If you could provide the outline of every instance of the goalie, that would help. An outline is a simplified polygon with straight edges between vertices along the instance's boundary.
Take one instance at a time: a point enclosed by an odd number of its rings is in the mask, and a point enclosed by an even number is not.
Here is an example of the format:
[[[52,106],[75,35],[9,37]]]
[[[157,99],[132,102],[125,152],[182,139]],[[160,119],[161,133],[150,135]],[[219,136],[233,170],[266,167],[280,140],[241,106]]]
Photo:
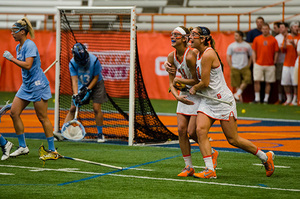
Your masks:
[[[103,77],[101,73],[102,69],[101,65],[97,57],[87,51],[86,46],[80,43],[76,43],[72,49],[73,57],[69,63],[69,68],[71,77],[73,94],[71,107],[66,117],[64,122],[66,123],[70,121],[74,118],[76,107],[74,106],[81,106],[89,103],[91,98],[93,102],[93,106],[98,134],[97,142],[105,142],[105,138],[102,131],[103,127],[103,114],[101,110],[101,104],[105,103],[108,99],[106,94]],[[56,136],[57,138],[61,138],[63,136]]]

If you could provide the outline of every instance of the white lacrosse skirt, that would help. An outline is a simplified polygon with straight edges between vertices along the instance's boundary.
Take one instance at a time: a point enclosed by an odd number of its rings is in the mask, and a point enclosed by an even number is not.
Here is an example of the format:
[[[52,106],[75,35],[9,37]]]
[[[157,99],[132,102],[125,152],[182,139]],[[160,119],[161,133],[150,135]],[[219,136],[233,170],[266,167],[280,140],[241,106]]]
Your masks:
[[[197,116],[197,110],[199,106],[200,100],[201,100],[198,96],[194,95],[190,95],[189,92],[185,91],[181,91],[180,94],[181,95],[187,95],[187,99],[194,102],[194,105],[188,105],[183,103],[179,101],[178,101],[176,113],[179,114],[190,116]]]
[[[229,120],[231,115],[232,116],[236,118],[234,119],[237,119],[237,113],[235,100],[232,93],[230,89],[228,88],[223,75],[222,69],[223,68],[219,67],[217,68],[211,69],[209,86],[201,91],[201,93],[207,96],[229,102],[233,102],[231,106],[225,103],[199,96],[201,98],[200,103],[198,108],[198,112],[200,112],[204,114],[213,119],[220,120]]]

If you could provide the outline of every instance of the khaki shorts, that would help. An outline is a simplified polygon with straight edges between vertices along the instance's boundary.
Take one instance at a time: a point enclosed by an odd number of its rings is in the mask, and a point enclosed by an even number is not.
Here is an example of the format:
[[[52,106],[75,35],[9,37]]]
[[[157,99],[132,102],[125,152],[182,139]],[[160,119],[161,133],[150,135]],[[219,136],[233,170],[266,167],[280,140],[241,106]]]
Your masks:
[[[255,63],[253,67],[253,77],[254,81],[259,81],[263,82],[264,81],[270,83],[274,83],[276,81],[275,74],[275,65],[267,66],[262,66]]]
[[[241,83],[250,84],[252,83],[251,76],[251,72],[250,68],[246,67],[241,69],[231,68],[231,86],[235,88],[240,87]]]

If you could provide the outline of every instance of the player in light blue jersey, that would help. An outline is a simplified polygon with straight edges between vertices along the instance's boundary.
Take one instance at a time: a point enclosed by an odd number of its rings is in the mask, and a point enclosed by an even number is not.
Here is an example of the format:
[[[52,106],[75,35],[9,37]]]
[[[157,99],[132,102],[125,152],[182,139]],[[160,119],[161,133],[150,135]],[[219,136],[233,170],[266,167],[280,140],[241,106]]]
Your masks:
[[[12,119],[19,143],[18,149],[9,155],[12,157],[28,154],[29,150],[25,141],[24,126],[20,115],[30,102],[33,102],[36,114],[43,127],[48,143],[49,153],[57,154],[54,144],[53,127],[47,114],[48,104],[48,99],[52,98],[49,83],[41,68],[40,56],[37,48],[34,42],[26,37],[29,32],[31,38],[34,38],[34,31],[30,22],[26,17],[25,17],[19,20],[12,26],[11,33],[15,41],[19,42],[16,48],[17,56],[15,59],[9,51],[4,51],[3,57],[12,62],[22,69],[22,84],[15,97],[12,104],[10,115]]]
[[[85,104],[89,104],[89,100],[92,99],[93,101],[93,106],[98,134],[97,142],[104,142],[105,138],[103,134],[103,114],[101,110],[101,104],[105,103],[108,99],[106,94],[103,77],[101,73],[102,69],[101,65],[97,57],[87,51],[86,46],[80,43],[76,43],[72,49],[73,57],[69,63],[69,67],[72,83],[73,95],[72,100],[72,104],[70,110],[65,119],[65,123],[73,119],[75,114],[76,106],[81,106]]]

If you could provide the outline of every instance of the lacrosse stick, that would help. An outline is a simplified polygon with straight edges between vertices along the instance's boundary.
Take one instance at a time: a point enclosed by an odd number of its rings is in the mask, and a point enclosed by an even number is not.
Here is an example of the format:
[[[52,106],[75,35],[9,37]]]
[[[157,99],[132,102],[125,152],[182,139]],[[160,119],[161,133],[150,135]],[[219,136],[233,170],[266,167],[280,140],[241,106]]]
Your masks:
[[[39,155],[40,155],[39,159],[41,159],[44,163],[45,165],[45,161],[50,160],[56,160],[60,158],[71,160],[87,163],[96,165],[101,166],[117,169],[122,170],[124,169],[121,167],[111,165],[97,162],[90,161],[77,158],[67,157],[62,155],[57,152],[51,152],[45,149],[43,145],[41,145],[39,149]]]
[[[1,123],[1,118],[5,113],[11,109],[12,103],[8,104],[9,102],[9,100],[7,101],[5,106],[1,108],[0,113],[0,121]],[[59,60],[55,60],[44,72],[44,74],[48,72],[48,70],[50,70],[58,61]]]
[[[62,126],[61,133],[63,137],[70,140],[77,141],[82,140],[85,136],[86,134],[84,126],[77,120],[78,112],[78,106],[76,106],[75,116],[74,119],[66,123]]]
[[[231,106],[232,106],[232,102],[225,101],[220,99],[211,97],[198,92],[194,93],[199,96],[207,98],[213,100],[223,103],[227,104]],[[189,89],[187,87],[185,87],[183,88],[178,90],[183,91],[189,92]],[[170,88],[169,91],[170,93]]]

